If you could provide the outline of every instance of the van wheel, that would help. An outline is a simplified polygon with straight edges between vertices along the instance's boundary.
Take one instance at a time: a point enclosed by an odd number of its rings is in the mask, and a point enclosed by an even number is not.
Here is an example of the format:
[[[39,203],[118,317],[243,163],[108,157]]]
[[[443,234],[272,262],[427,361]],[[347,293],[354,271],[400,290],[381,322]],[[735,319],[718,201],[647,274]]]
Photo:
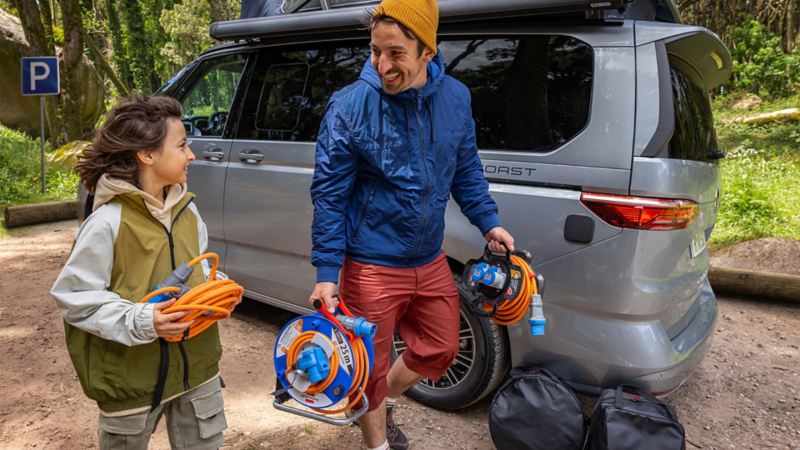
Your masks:
[[[477,402],[494,390],[504,378],[509,368],[509,354],[506,334],[505,330],[487,318],[475,315],[462,299],[460,313],[459,350],[453,362],[439,381],[424,379],[407,391],[406,395],[428,406],[442,410],[454,410],[467,407]],[[407,348],[405,342],[395,332],[392,362]],[[460,275],[455,275],[457,282]]]

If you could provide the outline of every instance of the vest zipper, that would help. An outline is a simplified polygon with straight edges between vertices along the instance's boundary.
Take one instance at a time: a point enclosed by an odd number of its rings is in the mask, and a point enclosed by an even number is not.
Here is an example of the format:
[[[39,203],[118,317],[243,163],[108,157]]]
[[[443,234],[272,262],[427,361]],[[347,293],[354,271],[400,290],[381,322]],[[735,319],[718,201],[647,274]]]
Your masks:
[[[171,227],[167,234],[169,242],[171,259],[173,270],[175,269],[174,243],[171,230],[178,219],[193,201],[194,197],[191,197],[187,202],[176,214],[171,223]],[[188,391],[190,389],[189,378],[189,363],[187,354],[183,345],[183,341],[178,343],[184,366],[183,381],[184,389]],[[184,339],[188,334],[188,328],[184,334]]]
[[[172,221],[169,229],[156,219],[159,224],[164,230],[168,239],[170,254],[170,259],[172,270],[175,270],[176,267],[173,236],[171,230],[181,215],[193,201],[195,197],[191,197],[186,203],[176,214]],[[182,340],[178,345],[182,358],[184,366],[183,381],[184,390],[190,390],[189,377],[189,364],[187,355]],[[161,392],[156,392],[156,396],[160,399],[163,394],[163,391],[167,374],[165,369],[163,373],[160,369],[159,378],[163,376],[164,380],[159,379],[157,386],[161,386]],[[143,197],[142,199],[145,210],[153,219],[155,219],[150,212]],[[159,338],[163,345],[167,344],[163,339]],[[153,409],[158,406],[154,401]],[[164,363],[162,352],[162,366]],[[188,333],[184,333],[185,337]]]
[[[425,136],[423,132],[424,128],[423,122],[420,115],[422,104],[421,90],[416,91],[415,111],[419,127],[420,143],[420,147],[423,165],[425,172],[424,199],[424,209],[422,226],[419,231],[417,239],[417,246],[414,254],[414,258],[418,257],[425,229],[426,229],[428,220],[428,199],[430,183],[425,148]]]

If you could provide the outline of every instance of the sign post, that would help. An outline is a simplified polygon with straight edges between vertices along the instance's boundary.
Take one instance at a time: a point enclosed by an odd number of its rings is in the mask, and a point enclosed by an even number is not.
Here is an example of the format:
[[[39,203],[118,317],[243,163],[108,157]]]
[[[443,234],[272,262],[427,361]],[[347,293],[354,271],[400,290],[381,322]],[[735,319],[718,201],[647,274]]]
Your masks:
[[[60,81],[58,57],[23,57],[21,62],[22,72],[22,95],[27,96],[40,96],[41,142],[41,171],[42,193],[46,193],[46,168],[45,145],[45,95],[58,95],[60,92]]]

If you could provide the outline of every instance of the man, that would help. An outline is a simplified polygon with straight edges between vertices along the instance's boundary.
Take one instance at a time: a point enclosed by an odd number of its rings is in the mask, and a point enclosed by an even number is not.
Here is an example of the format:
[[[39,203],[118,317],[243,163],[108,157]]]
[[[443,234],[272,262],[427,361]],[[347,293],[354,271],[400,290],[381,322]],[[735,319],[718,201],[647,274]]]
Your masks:
[[[312,264],[317,268],[317,283],[309,300],[320,298],[329,309],[334,308],[341,269],[341,296],[353,312],[377,324],[374,369],[366,390],[370,409],[359,421],[368,449],[406,449],[410,443],[391,418],[395,399],[422,378],[439,379],[458,351],[459,299],[442,246],[446,205],[451,194],[467,218],[483,233],[493,251],[502,251],[501,243],[513,250],[513,237],[500,226],[496,204],[489,195],[477,149],[468,88],[444,73],[444,63],[435,46],[439,10],[435,0],[382,0],[369,21],[372,54],[358,81],[335,93],[329,103],[318,134],[315,171],[311,191],[314,206]],[[389,362],[395,328],[407,344],[407,349],[390,369]]]

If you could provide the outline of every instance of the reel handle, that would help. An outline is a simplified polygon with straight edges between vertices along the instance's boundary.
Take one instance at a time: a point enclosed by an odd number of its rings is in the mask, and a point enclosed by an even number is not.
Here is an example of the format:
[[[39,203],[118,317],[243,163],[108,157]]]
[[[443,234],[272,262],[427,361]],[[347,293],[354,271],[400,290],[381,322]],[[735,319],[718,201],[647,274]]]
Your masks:
[[[487,260],[491,261],[498,258],[498,254],[490,250],[488,243],[487,243],[484,250],[484,255]],[[505,261],[509,266],[511,263],[510,257],[512,253],[508,248],[503,242],[499,242],[502,247],[506,250],[503,256],[504,256]]]
[[[357,338],[354,334],[347,329],[335,316],[335,312],[333,313],[329,312],[327,308],[324,307],[322,300],[318,298],[314,298],[312,301],[312,306],[326,318],[335,324],[351,341]],[[338,298],[339,302],[337,309],[345,315],[349,317],[354,317],[338,294],[334,294],[334,298]]]

